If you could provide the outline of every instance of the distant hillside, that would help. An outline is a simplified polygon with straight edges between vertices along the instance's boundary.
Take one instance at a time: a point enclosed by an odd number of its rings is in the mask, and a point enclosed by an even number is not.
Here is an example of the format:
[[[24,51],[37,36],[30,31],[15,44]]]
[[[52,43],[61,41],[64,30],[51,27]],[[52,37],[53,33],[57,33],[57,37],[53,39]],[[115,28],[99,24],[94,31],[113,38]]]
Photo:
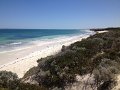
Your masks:
[[[120,28],[120,27],[110,27],[108,28],[94,28],[89,30],[94,31],[105,31],[108,30],[106,31],[113,30],[119,30]]]

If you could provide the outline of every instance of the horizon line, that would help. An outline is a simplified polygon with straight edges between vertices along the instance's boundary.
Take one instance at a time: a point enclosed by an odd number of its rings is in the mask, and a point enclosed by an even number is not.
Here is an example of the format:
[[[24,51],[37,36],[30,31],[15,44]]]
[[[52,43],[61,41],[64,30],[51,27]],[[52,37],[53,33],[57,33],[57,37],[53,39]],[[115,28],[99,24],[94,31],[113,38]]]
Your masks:
[[[82,28],[0,28],[1,29],[80,29]],[[85,29],[84,27],[85,31],[86,29],[90,29],[91,28],[87,28]],[[82,30],[83,30],[84,29],[82,29]]]

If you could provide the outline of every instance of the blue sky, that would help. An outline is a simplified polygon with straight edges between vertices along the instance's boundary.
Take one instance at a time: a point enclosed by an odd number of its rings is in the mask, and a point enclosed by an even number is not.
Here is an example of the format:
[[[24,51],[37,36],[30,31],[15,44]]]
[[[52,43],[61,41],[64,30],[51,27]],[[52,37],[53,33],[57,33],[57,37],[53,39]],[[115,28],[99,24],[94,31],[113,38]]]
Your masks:
[[[0,28],[52,28],[59,28],[57,29],[66,28],[71,29],[76,28],[74,29],[83,28],[92,28],[97,27],[95,28],[102,27],[116,27],[120,26],[120,0],[0,0]]]

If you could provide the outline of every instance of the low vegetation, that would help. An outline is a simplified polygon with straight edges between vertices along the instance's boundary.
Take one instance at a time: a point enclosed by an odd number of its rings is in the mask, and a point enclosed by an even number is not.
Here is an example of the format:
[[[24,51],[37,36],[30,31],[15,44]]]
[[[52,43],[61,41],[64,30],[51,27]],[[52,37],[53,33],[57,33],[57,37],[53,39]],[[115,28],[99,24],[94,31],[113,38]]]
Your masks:
[[[4,71],[0,71],[0,90],[46,90],[46,89],[40,86],[27,83],[23,83],[17,76],[15,73]]]

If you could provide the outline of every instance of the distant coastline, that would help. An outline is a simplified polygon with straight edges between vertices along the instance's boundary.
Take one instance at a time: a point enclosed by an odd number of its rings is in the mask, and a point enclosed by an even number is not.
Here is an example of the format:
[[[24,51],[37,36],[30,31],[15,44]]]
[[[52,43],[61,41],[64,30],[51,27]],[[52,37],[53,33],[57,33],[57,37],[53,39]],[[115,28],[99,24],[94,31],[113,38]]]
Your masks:
[[[94,31],[96,32],[97,31],[107,31],[112,30],[116,30],[120,29],[120,27],[110,27],[106,28],[94,28],[89,30]]]

